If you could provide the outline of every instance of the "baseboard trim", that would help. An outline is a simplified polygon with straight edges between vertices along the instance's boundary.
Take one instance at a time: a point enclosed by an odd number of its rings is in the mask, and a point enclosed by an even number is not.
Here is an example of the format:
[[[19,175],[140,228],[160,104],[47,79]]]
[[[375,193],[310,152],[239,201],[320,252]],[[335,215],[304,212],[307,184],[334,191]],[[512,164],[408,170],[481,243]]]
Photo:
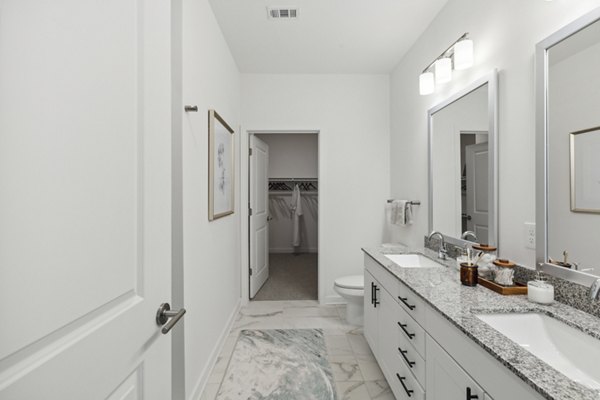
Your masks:
[[[187,398],[194,400],[199,400],[207,384],[211,374],[216,364],[218,357],[224,346],[226,340],[231,330],[241,306],[241,298],[238,299],[233,311],[229,317],[228,321],[220,336],[218,342],[210,356],[209,361],[200,376],[192,392],[192,395]]]

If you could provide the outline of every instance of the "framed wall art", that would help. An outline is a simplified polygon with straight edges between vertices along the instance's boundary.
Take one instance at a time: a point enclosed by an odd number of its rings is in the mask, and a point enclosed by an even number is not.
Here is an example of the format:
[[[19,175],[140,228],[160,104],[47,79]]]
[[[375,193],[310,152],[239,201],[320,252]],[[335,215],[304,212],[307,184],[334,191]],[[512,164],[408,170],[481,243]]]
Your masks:
[[[600,127],[594,127],[596,128],[570,133],[570,162],[571,194],[571,211],[589,213],[600,213]]]
[[[209,220],[211,221],[234,213],[234,209],[234,131],[215,110],[209,110],[208,128],[209,130]]]

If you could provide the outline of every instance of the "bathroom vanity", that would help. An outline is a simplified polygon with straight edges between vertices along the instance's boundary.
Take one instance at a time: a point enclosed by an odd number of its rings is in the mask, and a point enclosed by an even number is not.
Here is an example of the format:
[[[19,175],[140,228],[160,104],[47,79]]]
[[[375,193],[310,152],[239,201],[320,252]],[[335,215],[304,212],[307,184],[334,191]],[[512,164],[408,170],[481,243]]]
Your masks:
[[[364,249],[365,259],[364,334],[394,394],[397,399],[459,400],[506,399],[574,399],[583,400],[600,398],[600,386],[594,389],[579,383],[556,370],[498,331],[478,317],[497,314],[520,315],[531,313],[543,314],[581,331],[593,342],[600,339],[600,319],[557,302],[547,307],[527,302],[526,296],[502,296],[480,286],[467,287],[460,284],[458,271],[452,265],[453,259],[443,265],[431,250],[420,250],[421,256],[426,255],[430,262],[417,263],[387,256],[402,253],[414,253],[405,248],[381,248],[377,249]],[[591,372],[591,383],[600,377]]]

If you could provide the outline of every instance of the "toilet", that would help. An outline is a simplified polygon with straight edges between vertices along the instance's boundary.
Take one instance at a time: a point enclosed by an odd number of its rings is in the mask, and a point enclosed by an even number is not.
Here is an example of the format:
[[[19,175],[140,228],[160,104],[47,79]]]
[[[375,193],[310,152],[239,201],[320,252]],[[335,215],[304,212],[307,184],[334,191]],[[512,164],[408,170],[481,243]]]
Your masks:
[[[353,275],[351,276],[346,276],[335,279],[334,290],[345,299],[347,303],[346,312],[346,319],[348,323],[355,325],[363,325],[363,313],[364,283],[364,275]]]

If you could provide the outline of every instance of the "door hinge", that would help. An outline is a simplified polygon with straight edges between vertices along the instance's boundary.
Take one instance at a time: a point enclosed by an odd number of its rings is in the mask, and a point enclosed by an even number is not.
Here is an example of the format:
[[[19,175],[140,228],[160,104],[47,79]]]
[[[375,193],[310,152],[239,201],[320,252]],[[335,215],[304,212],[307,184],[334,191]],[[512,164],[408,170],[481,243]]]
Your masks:
[[[249,216],[252,216],[253,212],[252,208],[250,206],[249,208]]]
[[[253,274],[253,270],[251,267],[249,270],[249,275],[252,276]]]
[[[249,156],[252,156],[253,154],[253,149],[251,148],[249,148]]]

